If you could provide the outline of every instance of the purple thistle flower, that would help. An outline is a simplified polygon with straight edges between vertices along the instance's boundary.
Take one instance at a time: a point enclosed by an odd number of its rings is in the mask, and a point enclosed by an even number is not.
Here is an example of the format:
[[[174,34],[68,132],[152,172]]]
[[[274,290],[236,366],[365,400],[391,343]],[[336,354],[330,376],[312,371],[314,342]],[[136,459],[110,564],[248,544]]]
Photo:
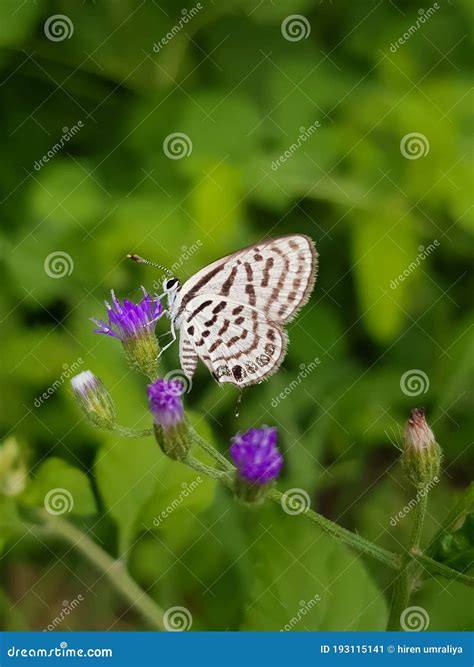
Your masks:
[[[108,325],[104,320],[90,319],[99,327],[94,332],[111,336],[117,338],[123,342],[127,339],[139,337],[143,333],[149,333],[154,330],[156,322],[161,316],[163,312],[163,307],[158,298],[148,294],[144,287],[142,287],[143,297],[141,301],[136,304],[125,298],[122,304],[117,298],[113,290],[111,291],[112,299],[112,306],[106,300],[105,304],[107,309],[108,321]]]
[[[181,397],[184,391],[184,387],[180,380],[175,379],[173,380],[159,379],[148,386],[148,392],[149,404],[155,424],[158,424],[164,431],[168,431],[183,422],[184,414],[183,404]]]
[[[230,450],[231,456],[238,470],[240,477],[249,482],[264,485],[277,478],[284,462],[283,458],[277,447],[277,431],[275,427],[265,427],[251,429],[242,434],[238,434],[233,438]]]

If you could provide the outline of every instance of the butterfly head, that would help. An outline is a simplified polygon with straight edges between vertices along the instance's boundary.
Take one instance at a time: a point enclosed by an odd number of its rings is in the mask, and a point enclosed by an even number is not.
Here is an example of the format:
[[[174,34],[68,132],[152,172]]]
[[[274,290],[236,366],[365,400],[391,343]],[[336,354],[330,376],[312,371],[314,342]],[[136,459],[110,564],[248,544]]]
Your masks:
[[[175,277],[167,277],[163,282],[163,290],[167,297],[168,303],[170,307],[171,307],[181,286],[179,279]]]

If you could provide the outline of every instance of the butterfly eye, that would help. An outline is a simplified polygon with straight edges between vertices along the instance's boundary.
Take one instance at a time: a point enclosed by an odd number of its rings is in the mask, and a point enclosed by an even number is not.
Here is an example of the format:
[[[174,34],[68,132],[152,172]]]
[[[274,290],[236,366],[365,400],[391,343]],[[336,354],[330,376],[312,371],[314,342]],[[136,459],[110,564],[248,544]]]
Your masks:
[[[177,278],[173,278],[168,280],[167,279],[165,286],[167,290],[169,290],[176,286],[178,283],[179,282]]]

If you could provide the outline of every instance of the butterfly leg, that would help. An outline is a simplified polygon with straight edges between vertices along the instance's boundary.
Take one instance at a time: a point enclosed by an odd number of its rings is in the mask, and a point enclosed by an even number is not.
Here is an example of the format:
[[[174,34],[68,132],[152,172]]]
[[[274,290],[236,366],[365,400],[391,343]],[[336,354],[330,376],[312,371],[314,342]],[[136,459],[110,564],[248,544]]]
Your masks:
[[[173,321],[171,319],[171,323],[170,332],[172,337],[171,341],[161,348],[159,353],[158,358],[160,358],[164,351],[170,347],[176,340],[177,336],[175,330]]]

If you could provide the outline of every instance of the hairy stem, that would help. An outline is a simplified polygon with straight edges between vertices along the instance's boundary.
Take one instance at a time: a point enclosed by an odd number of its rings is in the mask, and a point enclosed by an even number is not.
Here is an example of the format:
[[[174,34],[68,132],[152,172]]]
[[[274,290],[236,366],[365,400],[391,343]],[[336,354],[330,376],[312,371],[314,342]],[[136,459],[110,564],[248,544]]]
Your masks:
[[[113,429],[122,436],[126,438],[138,438],[147,437],[153,435],[153,429],[149,428],[140,430],[136,430],[132,429],[116,424]]]
[[[115,560],[96,543],[80,530],[68,522],[56,517],[52,517],[45,511],[39,510],[37,514],[42,520],[42,534],[51,537],[57,537],[63,539],[80,552],[106,576],[115,588],[132,606],[136,608],[154,629],[163,631],[163,611],[155,602],[134,580],[127,571],[123,562]]]
[[[409,605],[410,598],[416,584],[420,570],[419,566],[412,556],[419,551],[420,542],[422,529],[426,513],[428,493],[424,493],[421,497],[416,509],[415,518],[410,541],[409,553],[405,556],[401,571],[394,582],[392,600],[387,628],[387,630],[401,630],[400,619],[402,613]]]

